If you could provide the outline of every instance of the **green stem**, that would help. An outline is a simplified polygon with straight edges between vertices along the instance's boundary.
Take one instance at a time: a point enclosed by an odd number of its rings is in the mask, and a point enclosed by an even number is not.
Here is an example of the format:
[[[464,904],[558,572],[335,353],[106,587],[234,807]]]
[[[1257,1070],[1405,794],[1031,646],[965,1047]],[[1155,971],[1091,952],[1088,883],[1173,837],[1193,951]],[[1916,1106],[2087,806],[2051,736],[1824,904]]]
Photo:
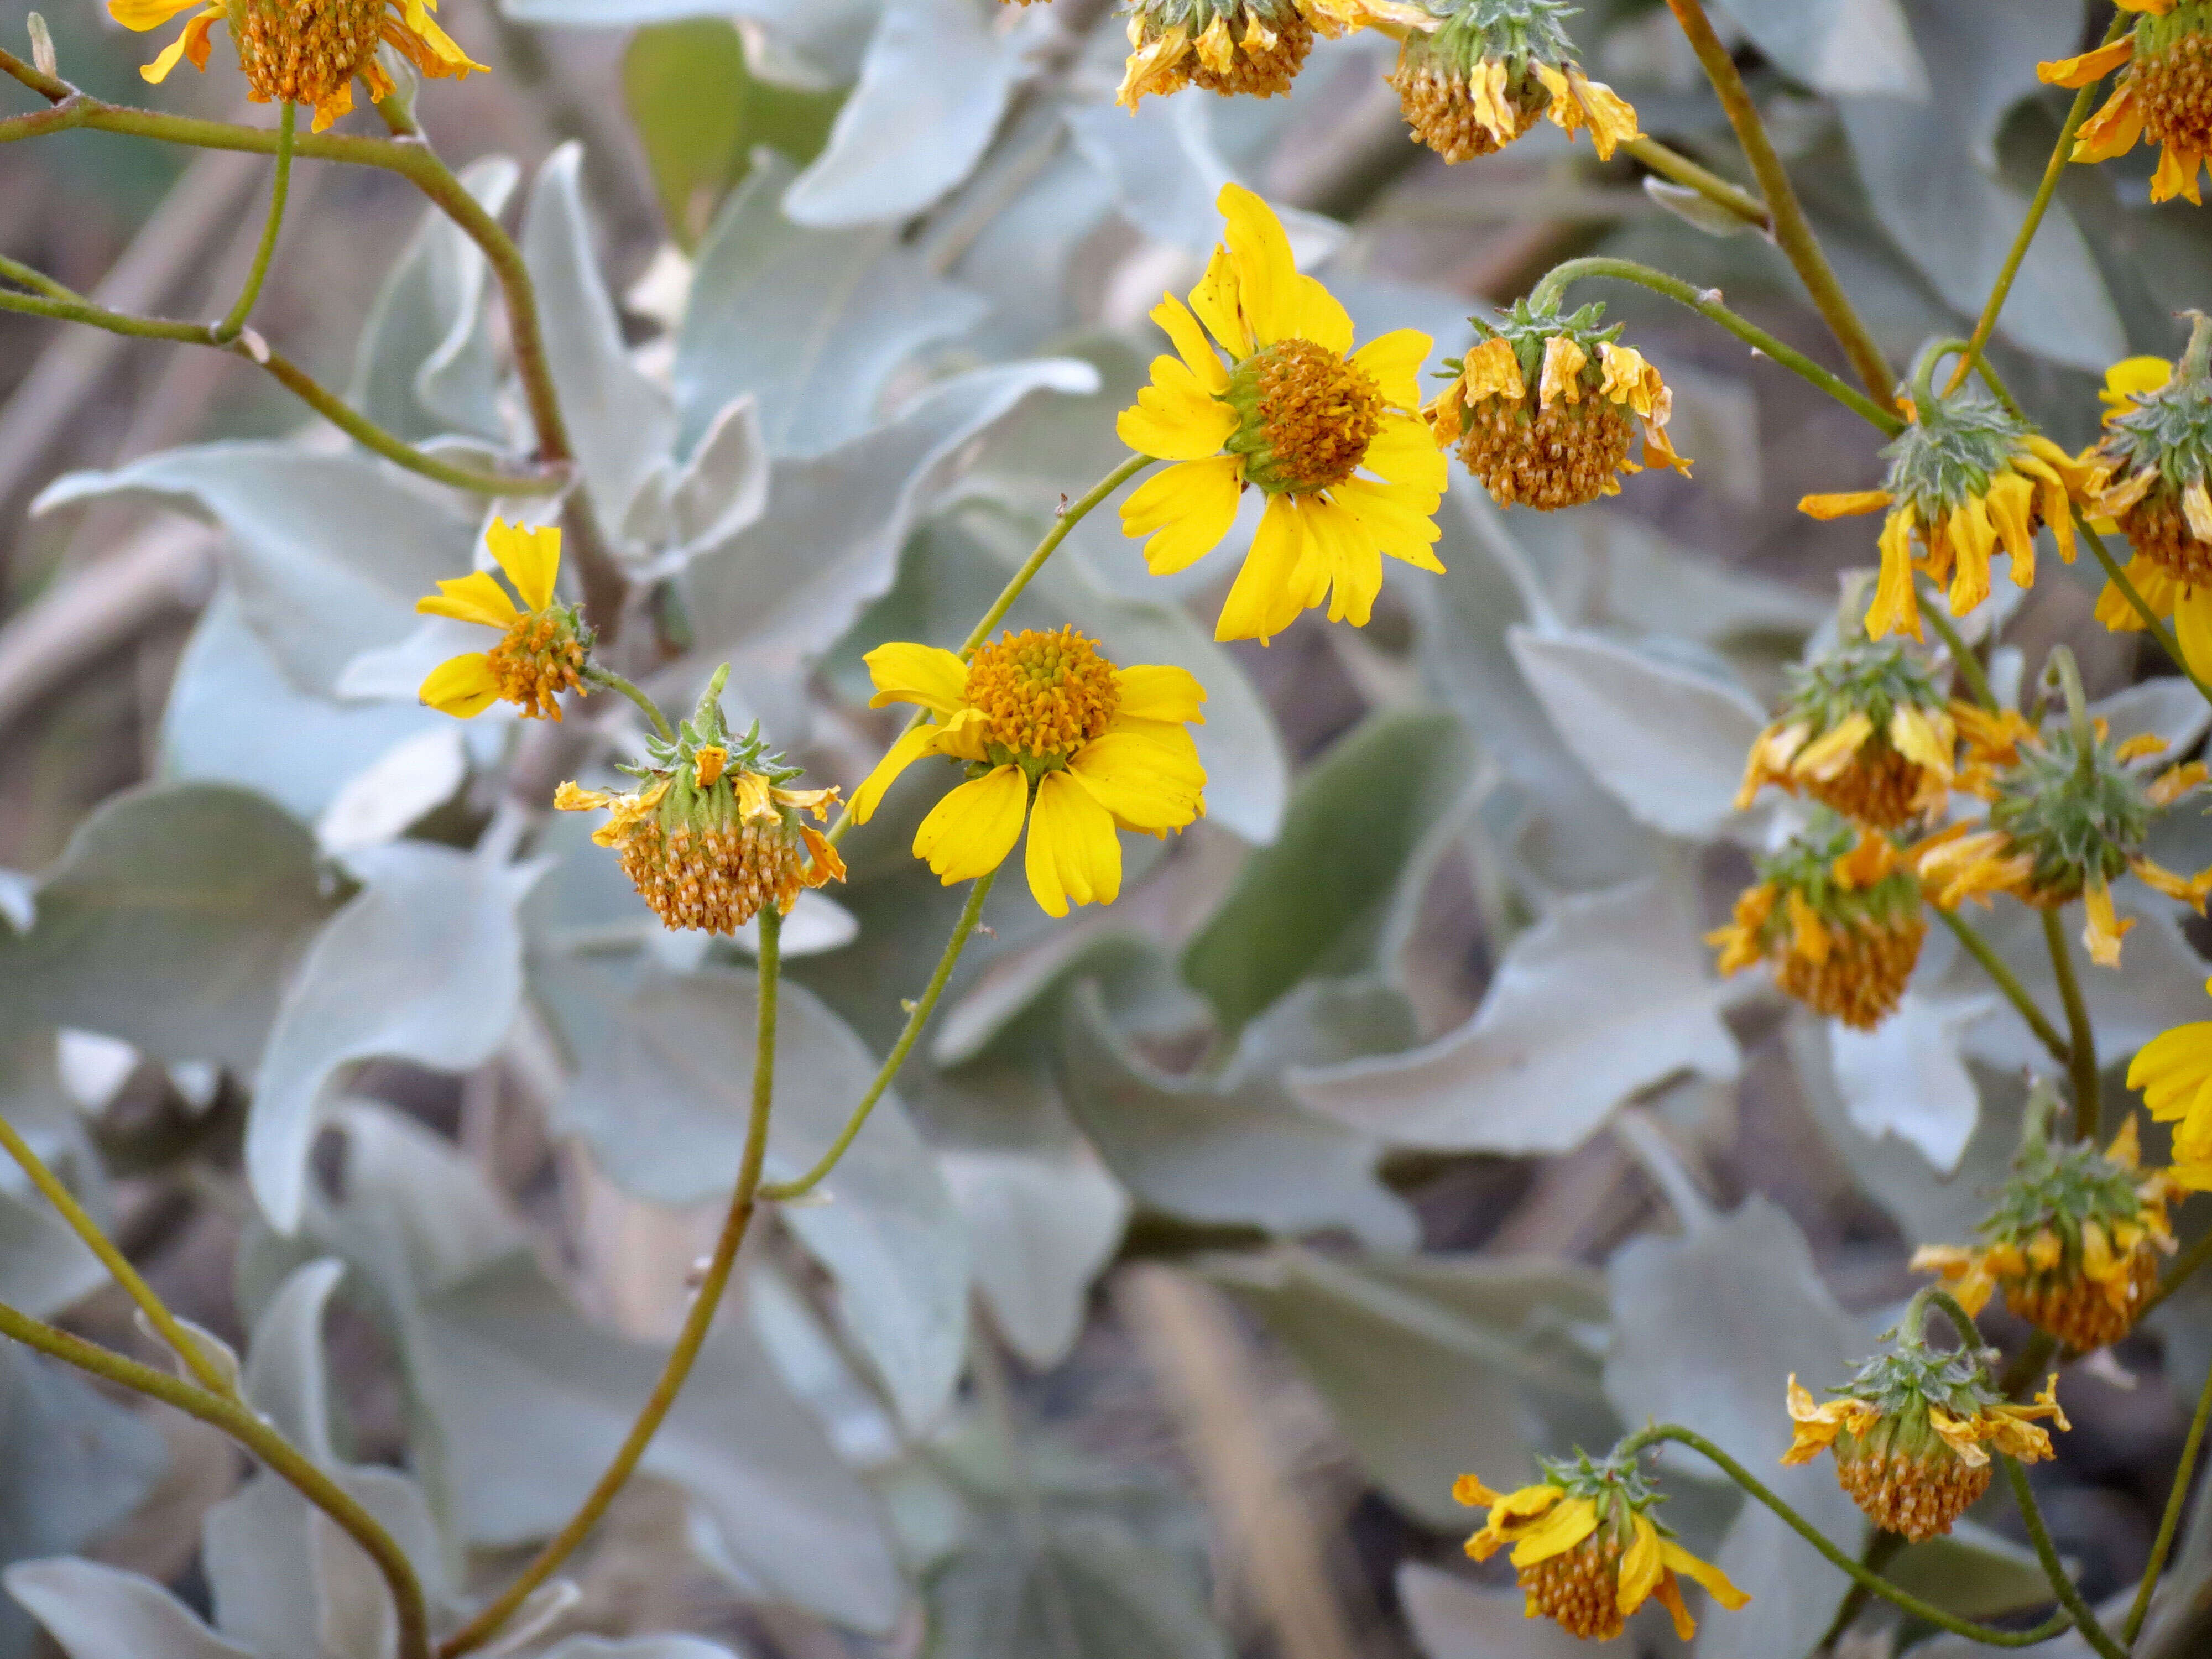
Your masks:
[[[1905,424],[1899,417],[1855,390],[1833,374],[1720,303],[1714,290],[1705,289],[1651,267],[1625,259],[1594,256],[1567,260],[1550,270],[1530,293],[1532,308],[1560,295],[1568,283],[1583,277],[1602,276],[1637,283],[1674,301],[1723,328],[1859,414],[1887,435],[1894,436]]]
[[[2169,625],[2151,606],[2106,545],[2102,538],[2076,509],[2076,532],[2087,541],[2109,580],[2143,623],[2145,628],[2208,702],[2212,702],[2212,688],[2189,663]]]
[[[1719,1468],[1755,1500],[1761,1503],[1829,1561],[1865,1589],[1911,1615],[1948,1631],[1989,1645],[2026,1648],[2047,1640],[2068,1622],[2063,1615],[2027,1632],[2003,1632],[1957,1617],[1894,1586],[1845,1553],[1731,1456],[1696,1431],[1672,1424],[1650,1425],[1629,1436],[1617,1448],[1617,1454],[1632,1455],[1658,1442],[1672,1441],[1689,1447]]]
[[[2070,157],[2077,130],[2088,113],[2100,82],[2092,82],[2077,90],[2035,194],[1947,387],[1947,395],[1957,392],[1978,362],[1992,335],[2029,246],[2050,205]],[[2108,46],[2133,19],[2125,9],[2117,12],[2102,41]]]
[[[234,1396],[214,1394],[164,1371],[137,1363],[0,1304],[0,1334],[141,1395],[161,1401],[228,1434],[339,1526],[368,1553],[386,1582],[395,1607],[398,1659],[430,1659],[428,1613],[419,1581],[404,1552],[365,1508],[247,1406]]]
[[[1978,1358],[1990,1352],[1975,1320],[1948,1291],[1937,1285],[1923,1287],[1914,1295],[1900,1323],[1900,1329],[1912,1340],[1923,1340],[1924,1310],[1931,1307],[1942,1311],[1952,1326],[1961,1347]]]
[[[2066,1042],[2035,1003],[2017,976],[1972,926],[1954,912],[1937,908],[1939,917],[2002,993],[2056,1062],[2063,1066],[2071,1063]]]
[[[594,664],[585,672],[586,681],[623,695],[644,713],[652,723],[658,736],[665,742],[672,744],[677,741],[676,732],[657,705],[644,691],[622,675]]]
[[[1134,454],[1118,465],[1084,495],[1061,508],[1054,525],[1011,578],[956,653],[964,661],[971,658],[1075,525],[1139,472],[1154,463],[1154,458]],[[848,832],[854,820],[848,805],[826,832],[826,840],[834,847]],[[921,726],[927,719],[927,710],[917,710],[900,732],[901,738]]]
[[[2095,1139],[2100,1130],[2099,1072],[2094,1034],[2057,908],[2039,909],[2039,914],[2068,1018],[2069,1035],[2069,1069],[2075,1093],[2075,1133],[2077,1139]]]
[[[3,50],[0,50],[0,70],[52,101],[58,101],[70,95],[75,90],[70,84],[38,69],[33,64]]]
[[[579,1547],[632,1474],[687,1380],[705,1341],[757,1206],[771,1112],[776,1033],[781,916],[772,903],[759,911],[757,1025],[750,1112],[738,1179],[726,1220],[681,1331],[652,1393],[613,1459],[580,1507],[506,1590],[439,1646],[440,1659],[452,1659],[485,1645],[536,1589]]]
[[[228,317],[210,331],[216,343],[227,344],[240,334],[264,284],[282,227],[288,198],[291,163],[294,152],[296,104],[289,99],[282,101],[270,204],[258,247],[243,289]]]
[[[1765,204],[1755,197],[1665,144],[1644,136],[1621,144],[1622,151],[1665,179],[1688,188],[1765,234],[1771,234],[1772,219]]]
[[[969,938],[976,929],[981,910],[998,872],[994,869],[975,880],[959,918],[921,997],[910,1006],[906,1023],[895,1044],[849,1119],[827,1151],[805,1175],[791,1182],[764,1184],[760,1192],[764,1199],[782,1200],[800,1197],[818,1185],[833,1170],[860,1133],[879,1100],[899,1073],[941,996]]]
[[[2189,1483],[2212,1415],[2212,1370],[2208,1370],[2145,1571],[2123,1629],[2122,1643],[2131,1649],[2145,1621],[2156,1583],[2171,1551],[2187,1498]]]
[[[1712,85],[1754,175],[1772,219],[1774,240],[1792,264],[1813,302],[1876,404],[1886,404],[1893,395],[1895,377],[1827,262],[1747,86],[1698,0],[1667,0],[1669,7]]]
[[[4,1116],[0,1116],[0,1144],[141,1310],[159,1334],[206,1389],[221,1396],[234,1393],[232,1380],[179,1323],[167,1306],[69,1190]]]
[[[0,255],[0,276],[53,299],[67,301],[82,301],[82,297],[59,282],[28,266]]]
[[[2000,706],[1978,657],[1960,635],[1948,611],[1948,599],[1932,586],[1923,594],[1920,609],[1945,645],[1960,678],[1964,680],[1978,703],[1994,713]]]
[[[2113,1640],[2081,1596],[2057,1554],[2024,1469],[2009,1454],[1998,1453],[2038,1558],[2062,1606],[2084,1638],[2105,1659],[2127,1659],[2124,1649]]]
[[[0,289],[0,308],[80,323],[128,337],[164,340],[215,348],[260,368],[313,410],[366,447],[409,471],[450,487],[491,495],[539,495],[555,493],[566,486],[565,476],[508,476],[457,466],[418,450],[361,415],[283,356],[240,338],[223,343],[208,325],[117,313],[75,295],[22,295]]]
[[[1865,1583],[1855,1578],[1838,1606],[1830,1625],[1811,1650],[1807,1659],[1816,1659],[1831,1652],[1874,1596]],[[1862,1551],[1859,1563],[1869,1573],[1878,1577],[1889,1562],[1903,1549],[1907,1540],[1900,1534],[1876,1528]]]
[[[2061,643],[2051,647],[2047,659],[2047,672],[2055,672],[2060,683],[2076,754],[2076,769],[2080,780],[2085,786],[2093,782],[2095,775],[2096,744],[2094,729],[2076,661],[2069,647]]]

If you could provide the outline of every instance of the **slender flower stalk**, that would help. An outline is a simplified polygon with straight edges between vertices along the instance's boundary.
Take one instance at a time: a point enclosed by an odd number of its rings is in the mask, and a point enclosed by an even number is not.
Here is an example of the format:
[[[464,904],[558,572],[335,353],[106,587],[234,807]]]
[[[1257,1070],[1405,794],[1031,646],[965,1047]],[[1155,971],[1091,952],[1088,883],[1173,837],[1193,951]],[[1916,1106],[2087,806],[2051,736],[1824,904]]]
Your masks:
[[[295,144],[297,105],[289,99],[282,101],[270,204],[255,256],[241,292],[228,315],[210,332],[217,343],[226,343],[240,336],[258,300],[270,270],[286,209]]]

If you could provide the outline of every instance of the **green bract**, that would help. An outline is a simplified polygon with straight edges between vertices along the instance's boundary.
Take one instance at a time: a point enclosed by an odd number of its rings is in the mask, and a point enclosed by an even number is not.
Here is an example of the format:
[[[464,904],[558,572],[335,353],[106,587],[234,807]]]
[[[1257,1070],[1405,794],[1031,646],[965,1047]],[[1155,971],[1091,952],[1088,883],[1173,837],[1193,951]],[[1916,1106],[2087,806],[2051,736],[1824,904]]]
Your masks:
[[[2017,848],[2033,857],[2031,886],[2040,892],[2069,898],[2087,884],[2115,880],[2141,855],[2156,809],[2141,772],[2120,762],[2109,738],[2089,738],[2087,749],[2070,724],[2046,732],[2040,742],[2021,744],[2017,763],[1998,775],[1989,816],[1991,827],[2006,831]]]

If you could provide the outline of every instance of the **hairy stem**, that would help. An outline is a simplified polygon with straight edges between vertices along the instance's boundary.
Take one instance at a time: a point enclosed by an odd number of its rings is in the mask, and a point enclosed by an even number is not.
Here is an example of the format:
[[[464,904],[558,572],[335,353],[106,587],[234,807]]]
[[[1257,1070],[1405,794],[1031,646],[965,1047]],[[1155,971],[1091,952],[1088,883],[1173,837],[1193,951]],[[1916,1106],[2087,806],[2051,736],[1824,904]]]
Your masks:
[[[1814,1659],[1831,1651],[1874,1597],[1865,1583],[1855,1577],[1825,1632],[1812,1649],[1807,1659]],[[1877,1577],[1908,1541],[1900,1534],[1876,1528],[1861,1552],[1860,1564],[1869,1573]]]
[[[981,909],[998,874],[994,869],[975,879],[953,931],[921,998],[909,1006],[908,1018],[896,1042],[848,1120],[830,1147],[805,1174],[793,1181],[763,1185],[761,1197],[781,1201],[805,1194],[826,1178],[849,1148],[885,1091],[899,1073],[927,1022],[979,921]]]
[[[738,1179],[726,1220],[681,1331],[653,1389],[611,1463],[576,1512],[507,1589],[439,1647],[441,1659],[451,1659],[485,1645],[536,1589],[580,1547],[629,1478],[678,1396],[704,1344],[757,1206],[772,1105],[780,964],[781,915],[771,903],[759,912],[756,1045],[750,1112]]]
[[[270,204],[252,263],[240,295],[228,316],[210,331],[215,343],[226,344],[240,335],[264,284],[281,229],[287,204],[295,135],[296,104],[289,99],[282,101]]]
[[[398,1659],[430,1659],[428,1613],[419,1581],[404,1551],[366,1509],[246,1404],[234,1396],[215,1393],[119,1355],[0,1304],[0,1334],[139,1394],[161,1401],[227,1433],[331,1518],[369,1554],[385,1580],[395,1606]]]
[[[1723,305],[1717,290],[1705,289],[1635,261],[1602,257],[1587,257],[1567,260],[1550,270],[1530,293],[1532,307],[1561,295],[1568,283],[1583,277],[1603,276],[1637,283],[1674,301],[1713,322],[1852,410],[1889,436],[1903,429],[1903,421],[1876,401],[1865,397],[1824,368]]]
[[[2035,1553],[2061,1605],[2085,1640],[2105,1659],[2127,1659],[2124,1650],[2108,1633],[2082,1597],[2058,1558],[2024,1469],[2009,1454],[1998,1452]]]
[[[1771,234],[1772,219],[1765,204],[1755,197],[1664,143],[1641,136],[1620,145],[1621,150],[1665,179],[1692,190],[1761,232]]]
[[[640,688],[622,675],[595,664],[586,669],[584,678],[587,682],[617,692],[627,698],[645,714],[662,741],[673,744],[677,740],[676,732],[657,704]]]
[[[1995,712],[1999,704],[1979,659],[1958,630],[1948,611],[1948,601],[1939,590],[1924,594],[1920,609],[1945,645],[1955,669],[1982,708]]]
[[[2056,1062],[2063,1066],[2070,1064],[2069,1050],[2064,1039],[2039,1009],[2016,975],[1973,927],[1954,912],[1938,908],[1936,914],[2009,1001]]]
[[[2131,1649],[2145,1621],[2159,1576],[2171,1552],[2187,1499],[2190,1480],[2203,1442],[2209,1419],[2212,1419],[2212,1370],[2209,1370],[2171,1486],[2159,1529],[2137,1592],[2123,1628],[2122,1643]]]
[[[1712,85],[1754,175],[1772,219],[1774,240],[1792,264],[1813,302],[1873,399],[1886,407],[1893,395],[1894,374],[1850,301],[1820,248],[1748,89],[1698,0],[1667,0],[1669,7]]]
[[[2075,1096],[2075,1133],[2077,1139],[2095,1139],[2100,1131],[2100,1079],[2094,1033],[2057,908],[2042,908],[2039,915],[2069,1022],[2069,1069]]]

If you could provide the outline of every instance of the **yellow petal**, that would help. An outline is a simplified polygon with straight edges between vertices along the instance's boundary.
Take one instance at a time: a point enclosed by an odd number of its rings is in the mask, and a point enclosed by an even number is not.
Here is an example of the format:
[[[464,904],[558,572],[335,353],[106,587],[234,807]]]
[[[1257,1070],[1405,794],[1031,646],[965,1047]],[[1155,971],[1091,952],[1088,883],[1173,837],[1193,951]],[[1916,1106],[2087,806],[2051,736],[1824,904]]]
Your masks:
[[[925,726],[901,735],[852,795],[850,804],[855,822],[862,823],[868,822],[890,785],[908,767],[924,756],[932,753],[939,733],[936,728]]]
[[[1799,750],[1788,765],[1792,775],[1822,782],[1832,781],[1850,766],[1862,746],[1872,737],[1875,729],[1870,716],[1863,712],[1854,712],[1838,725]]]
[[[1181,571],[1218,545],[1234,525],[1242,489],[1242,461],[1237,455],[1225,455],[1182,462],[1156,473],[1125,499],[1120,512],[1125,536],[1150,538],[1143,550],[1147,569],[1158,576]]]
[[[964,704],[968,668],[952,651],[910,642],[888,642],[866,653],[863,659],[877,691],[868,704],[872,709],[900,702],[918,704],[948,720]]]
[[[1307,536],[1303,520],[1286,496],[1273,496],[1218,619],[1215,638],[1219,641],[1255,637],[1264,642],[1291,624],[1309,602],[1298,586],[1306,550]]]
[[[1624,1614],[1633,1613],[1656,1590],[1666,1571],[1662,1559],[1661,1538],[1649,1516],[1638,1511],[1632,1519],[1632,1540],[1620,1559],[1617,1575],[1617,1606]]]
[[[521,615],[506,592],[488,572],[476,571],[462,578],[440,581],[440,592],[417,599],[415,608],[418,613],[439,616],[505,629]]]
[[[2184,588],[2176,602],[2172,620],[2174,633],[2187,665],[2201,678],[2212,675],[2212,587],[2197,586]]]
[[[145,32],[159,27],[197,4],[202,4],[204,0],[108,0],[108,13],[118,22],[133,32]]]
[[[1597,1522],[1594,1504],[1586,1498],[1570,1498],[1553,1505],[1537,1526],[1524,1535],[1516,1546],[1510,1559],[1516,1568],[1533,1565],[1570,1550],[1596,1529]]]
[[[1253,345],[1250,325],[1245,315],[1237,264],[1225,246],[1217,246],[1189,298],[1190,308],[1219,343],[1237,360],[1252,354]]]
[[[2036,72],[2041,83],[2075,89],[2095,82],[2130,60],[2135,47],[2132,33],[2086,53],[2059,60],[2039,63]]]
[[[1134,665],[1115,671],[1121,694],[1119,712],[1123,718],[1204,724],[1202,708],[1207,695],[1200,681],[1188,670],[1172,665]]]
[[[2083,939],[2094,962],[2103,967],[2116,969],[2120,965],[2123,936],[2136,925],[2134,918],[2122,921],[2116,915],[2108,884],[2100,879],[2085,886],[2083,894],[2087,915]]]
[[[1698,1559],[1672,1540],[1661,1539],[1662,1560],[1668,1568],[1698,1583],[1725,1607],[1733,1611],[1747,1605],[1752,1597],[1733,1583],[1718,1566]]]
[[[1377,337],[1351,355],[1348,361],[1375,380],[1389,405],[1410,413],[1419,404],[1419,373],[1433,345],[1432,337],[1416,330],[1401,328]]]
[[[458,718],[472,718],[499,699],[498,684],[484,653],[473,653],[451,658],[431,672],[419,688],[418,697],[422,703]]]
[[[1352,319],[1343,306],[1318,278],[1301,275],[1297,280],[1295,293],[1298,318],[1297,327],[1298,335],[1341,356],[1350,350],[1354,331]]]
[[[1425,514],[1433,511],[1448,483],[1449,461],[1443,451],[1437,448],[1425,426],[1416,418],[1387,414],[1379,424],[1360,463],[1365,471],[1389,483],[1426,495],[1417,509]]]
[[[1139,392],[1137,404],[1121,412],[1116,422],[1116,434],[1134,451],[1162,459],[1187,460],[1215,455],[1237,428],[1239,422],[1234,409],[1213,398],[1179,358],[1163,356],[1152,362],[1151,383]]]
[[[1031,890],[1040,907],[1054,917],[1066,915],[1069,904],[1111,903],[1118,895],[1121,872],[1121,856],[1112,814],[1083,784],[1064,772],[1048,774],[1040,781],[1029,825],[1025,866]]]
[[[2090,163],[2110,160],[2131,149],[2141,137],[2144,123],[2143,108],[2130,79],[2122,81],[2112,96],[2077,129],[2076,141],[2070,159],[2076,163]]]
[[[2142,397],[2164,386],[2171,380],[2174,368],[2171,361],[2153,356],[2137,356],[2121,360],[2109,368],[2098,397],[2112,414],[2123,413]]]
[[[1586,352],[1567,334],[1557,334],[1547,338],[1540,374],[1539,406],[1548,409],[1557,401],[1578,404],[1583,392],[1581,375],[1589,361]]]
[[[1163,295],[1161,301],[1150,313],[1152,319],[1169,335],[1181,358],[1200,386],[1211,394],[1226,391],[1230,374],[1193,313],[1170,295]]]
[[[1002,865],[1020,835],[1029,793],[1026,781],[1018,767],[1000,766],[981,778],[962,783],[937,804],[918,828],[913,849],[947,885],[981,876]]]
[[[1840,517],[1867,514],[1890,507],[1893,499],[1888,491],[1881,489],[1844,493],[1808,495],[1802,497],[1798,506],[1799,511],[1818,520],[1827,520]]]
[[[1133,732],[1109,732],[1086,745],[1070,760],[1068,772],[1123,827],[1146,833],[1158,834],[1184,827],[1199,817],[1206,774],[1194,754],[1185,755]]]
[[[1236,267],[1243,313],[1257,346],[1294,336],[1303,319],[1303,294],[1286,234],[1274,213],[1258,195],[1234,181],[1223,185],[1216,202],[1226,222],[1226,243]]]
[[[552,603],[559,567],[562,532],[557,526],[532,527],[495,520],[486,533],[487,544],[497,563],[513,583],[525,609],[532,612],[544,610]]]
[[[1354,477],[1331,490],[1333,501],[1358,518],[1368,538],[1381,552],[1440,574],[1444,568],[1430,549],[1441,532],[1433,517],[1437,498],[1418,486],[1376,483]]]

